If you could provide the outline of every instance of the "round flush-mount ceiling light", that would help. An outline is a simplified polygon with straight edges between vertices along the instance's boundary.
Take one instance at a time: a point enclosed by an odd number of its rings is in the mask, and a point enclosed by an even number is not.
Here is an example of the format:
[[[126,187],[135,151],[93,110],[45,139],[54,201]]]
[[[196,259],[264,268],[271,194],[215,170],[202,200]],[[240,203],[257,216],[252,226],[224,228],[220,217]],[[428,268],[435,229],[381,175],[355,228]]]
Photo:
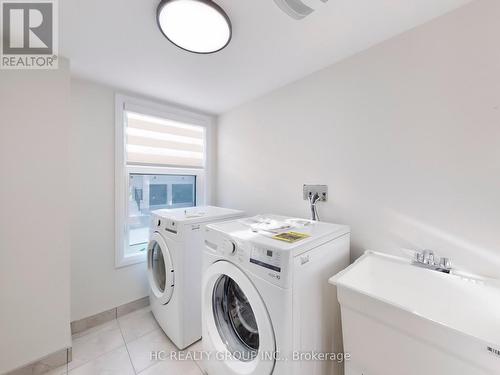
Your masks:
[[[209,0],[162,0],[158,6],[157,11],[157,19],[158,25],[161,31],[168,40],[178,47],[190,52],[202,54],[208,54],[220,51],[227,46],[231,39],[232,31],[231,23],[228,16],[221,7],[214,2]]]

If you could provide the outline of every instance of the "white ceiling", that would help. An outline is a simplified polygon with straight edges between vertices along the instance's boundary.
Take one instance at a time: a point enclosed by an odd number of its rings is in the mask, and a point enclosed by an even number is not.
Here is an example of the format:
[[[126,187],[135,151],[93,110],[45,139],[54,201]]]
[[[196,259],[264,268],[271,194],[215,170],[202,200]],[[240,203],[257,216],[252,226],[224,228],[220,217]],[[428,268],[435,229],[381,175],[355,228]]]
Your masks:
[[[155,12],[159,0],[65,0],[60,2],[62,15],[61,42],[63,55],[71,59],[72,68],[75,75],[104,83],[118,88],[213,113],[220,113],[331,64],[465,4],[471,0],[330,0],[325,4],[320,4],[314,13],[300,21],[289,18],[270,0],[215,0],[225,9],[233,23],[233,38],[227,49],[212,55],[196,55],[178,49],[162,36],[156,25]]]

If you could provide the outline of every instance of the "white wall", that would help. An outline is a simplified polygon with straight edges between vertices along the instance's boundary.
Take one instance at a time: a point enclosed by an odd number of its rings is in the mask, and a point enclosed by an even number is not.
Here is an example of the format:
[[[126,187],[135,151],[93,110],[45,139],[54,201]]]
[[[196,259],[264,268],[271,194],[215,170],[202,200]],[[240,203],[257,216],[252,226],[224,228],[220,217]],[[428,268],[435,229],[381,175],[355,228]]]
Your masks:
[[[114,196],[115,192],[114,177],[114,140],[115,92],[111,88],[82,80],[72,78],[71,87],[72,116],[71,159],[72,170],[71,179],[71,238],[72,242],[71,257],[72,274],[71,279],[71,320],[77,320],[137,299],[147,295],[146,263],[115,269],[114,222]]]
[[[497,44],[500,33],[500,1],[481,0],[357,55],[351,58],[222,115],[219,120],[219,137],[217,201],[219,205],[243,209],[250,213],[271,212],[308,217],[308,205],[302,200],[301,189],[303,183],[329,184],[330,202],[318,205],[322,220],[352,225],[353,255],[358,257],[365,248],[400,254],[400,248],[430,248],[449,256],[460,266],[470,270],[500,277],[500,49]]]
[[[70,346],[70,269],[68,195],[68,169],[69,105],[70,76],[67,62],[61,59],[59,70],[41,71],[0,70],[0,79],[0,374],[8,371]]]

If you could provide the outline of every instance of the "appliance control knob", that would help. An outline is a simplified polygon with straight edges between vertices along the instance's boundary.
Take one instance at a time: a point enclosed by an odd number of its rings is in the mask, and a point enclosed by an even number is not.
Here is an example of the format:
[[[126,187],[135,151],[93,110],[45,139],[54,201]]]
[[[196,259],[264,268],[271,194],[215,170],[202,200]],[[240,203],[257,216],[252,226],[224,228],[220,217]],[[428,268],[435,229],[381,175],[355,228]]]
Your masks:
[[[234,255],[236,252],[236,245],[232,240],[226,239],[225,239],[223,243],[222,249],[222,253],[227,256],[232,255]]]

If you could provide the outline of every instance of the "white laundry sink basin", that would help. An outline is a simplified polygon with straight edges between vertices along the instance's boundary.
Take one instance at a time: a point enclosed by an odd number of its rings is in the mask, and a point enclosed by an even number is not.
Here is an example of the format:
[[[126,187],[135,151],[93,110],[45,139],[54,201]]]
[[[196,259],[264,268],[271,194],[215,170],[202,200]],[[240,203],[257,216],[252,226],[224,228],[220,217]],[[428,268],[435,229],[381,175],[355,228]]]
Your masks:
[[[500,374],[500,289],[494,280],[443,273],[418,267],[412,264],[411,260],[373,252],[367,252],[348,268],[331,278],[330,283],[336,285],[342,313],[342,321],[345,351],[351,354],[352,360],[346,363],[346,375],[471,375]]]

